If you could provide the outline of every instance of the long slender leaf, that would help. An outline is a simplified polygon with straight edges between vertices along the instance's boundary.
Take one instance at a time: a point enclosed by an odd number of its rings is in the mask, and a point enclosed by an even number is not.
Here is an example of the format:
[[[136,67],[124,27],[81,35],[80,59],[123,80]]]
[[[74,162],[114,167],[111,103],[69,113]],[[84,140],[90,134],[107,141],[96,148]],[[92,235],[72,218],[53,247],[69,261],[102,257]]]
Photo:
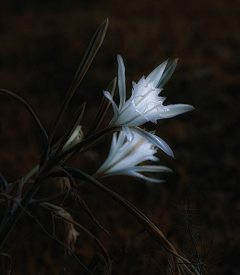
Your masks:
[[[120,204],[126,209],[141,223],[154,239],[158,241],[158,242],[169,254],[170,258],[170,262],[172,269],[175,273],[173,274],[181,274],[180,267],[175,263],[180,262],[186,270],[191,274],[200,275],[194,266],[185,258],[179,254],[177,252],[173,245],[167,240],[161,230],[154,225],[141,211],[125,199],[108,188],[89,175],[75,168],[65,168],[72,176],[92,183],[114,199],[116,201]],[[187,266],[191,266],[195,273],[192,272]]]
[[[40,170],[37,177],[34,182],[28,190],[26,194],[25,194],[15,210],[11,215],[7,222],[4,226],[0,232],[0,250],[7,238],[24,211],[24,210],[28,205],[30,201],[46,180],[51,177],[68,177],[71,184],[72,189],[76,192],[76,187],[75,182],[71,175],[65,170],[60,166],[54,166],[56,167],[51,167],[51,169],[48,167],[40,168]]]
[[[4,89],[0,89],[0,92],[4,93],[9,95],[15,99],[25,107],[29,112],[32,116],[34,120],[35,120],[39,127],[43,138],[44,143],[46,143],[48,138],[47,134],[45,130],[40,121],[32,109],[25,100],[24,100],[19,96],[12,92]]]
[[[95,33],[82,60],[78,69],[76,73],[68,91],[60,109],[54,123],[52,128],[45,148],[41,158],[40,165],[44,165],[46,161],[48,154],[50,145],[52,141],[54,135],[61,119],[73,95],[80,84],[87,71],[93,60],[103,41],[107,30],[108,24],[108,19],[106,19],[101,25]]]
[[[89,231],[83,226],[71,218],[67,218],[67,216],[65,215],[61,215],[61,211],[66,211],[62,208],[50,203],[44,202],[45,203],[40,203],[39,206],[40,206],[47,209],[52,212],[53,212],[60,217],[68,222],[73,224],[78,227],[88,235],[92,238],[93,238],[97,245],[105,262],[106,266],[105,274],[108,275],[110,275],[111,274],[112,266],[110,258],[106,249],[97,237],[96,237]]]
[[[49,237],[60,244],[68,250],[72,256],[73,256],[80,266],[82,266],[89,274],[94,275],[78,258],[77,256],[70,247],[65,244],[57,238],[53,237],[43,226],[37,218],[31,214],[30,213],[29,211],[25,211],[27,210],[20,204],[19,203],[19,207],[22,207],[22,210],[37,223],[44,233]]]

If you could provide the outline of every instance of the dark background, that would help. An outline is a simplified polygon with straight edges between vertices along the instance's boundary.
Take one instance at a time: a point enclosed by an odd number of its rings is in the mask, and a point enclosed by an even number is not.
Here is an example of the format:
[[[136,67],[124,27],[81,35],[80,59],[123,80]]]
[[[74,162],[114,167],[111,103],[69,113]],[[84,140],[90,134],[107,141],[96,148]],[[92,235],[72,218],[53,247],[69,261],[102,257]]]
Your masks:
[[[166,104],[185,103],[195,106],[195,111],[167,120],[159,121],[156,127],[158,135],[166,141],[174,151],[176,159],[171,159],[159,151],[161,163],[173,169],[173,174],[158,175],[166,180],[166,184],[150,185],[138,180],[121,177],[102,181],[142,210],[164,233],[170,240],[194,261],[204,260],[208,274],[240,274],[240,228],[239,224],[240,204],[239,176],[240,168],[239,156],[240,88],[240,40],[239,27],[240,1],[218,0],[182,1],[178,0],[156,1],[152,0],[144,1],[61,1],[0,1],[0,87],[14,92],[24,98],[36,112],[48,132],[81,59],[93,34],[99,25],[108,17],[110,22],[105,40],[81,85],[75,95],[63,120],[56,137],[60,137],[74,113],[81,103],[88,101],[83,123],[83,132],[88,129],[101,100],[102,92],[117,74],[116,54],[121,54],[125,62],[128,89],[130,93],[132,80],[137,81],[166,59],[179,58],[178,66],[171,80],[165,87],[162,94],[168,97]],[[84,186],[81,194],[100,223],[111,233],[112,238],[100,231],[91,220],[76,208],[71,214],[96,235],[106,246],[114,263],[114,274],[164,274],[164,261],[158,258],[161,253],[160,248],[147,234],[139,235],[143,229],[125,210],[92,186]],[[0,171],[10,183],[22,177],[37,164],[42,147],[37,127],[25,109],[7,96],[1,94],[0,111]],[[30,220],[25,220],[10,239],[6,250],[13,258],[13,274],[60,274],[65,264],[69,267],[72,260],[66,255],[62,263],[52,248],[51,241],[41,250],[39,240],[46,237],[39,229],[31,232]],[[107,152],[109,141],[74,162],[78,167],[91,174],[97,169]],[[96,251],[94,244],[81,234],[74,250],[86,266]],[[178,225],[183,225],[186,218],[182,211],[185,204],[189,204],[194,234],[198,234],[199,241],[195,240],[199,255],[194,255],[191,233]],[[78,266],[69,270],[69,274],[81,274],[82,269]],[[111,118],[111,110],[106,118],[105,125]],[[154,129],[154,125],[147,125],[148,129]],[[127,245],[129,250],[120,253]],[[209,244],[214,241],[210,252]],[[30,248],[29,242],[35,243]],[[42,251],[37,255],[35,250]]]

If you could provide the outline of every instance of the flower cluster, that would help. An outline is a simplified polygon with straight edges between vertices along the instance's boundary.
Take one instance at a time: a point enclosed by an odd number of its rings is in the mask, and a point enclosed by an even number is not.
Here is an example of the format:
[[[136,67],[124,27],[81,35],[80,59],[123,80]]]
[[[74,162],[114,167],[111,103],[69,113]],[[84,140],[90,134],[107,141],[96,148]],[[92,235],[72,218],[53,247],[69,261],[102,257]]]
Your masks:
[[[164,166],[154,165],[146,165],[136,166],[139,164],[148,160],[157,162],[159,159],[154,155],[157,151],[155,146],[140,135],[135,132],[134,137],[131,141],[126,140],[125,133],[121,131],[118,137],[116,133],[114,133],[110,150],[108,157],[102,165],[98,170],[95,175],[99,177],[102,175],[103,177],[115,175],[125,175],[142,178],[148,181],[156,183],[163,182],[163,180],[156,179],[147,177],[138,172],[168,172],[172,170]]]
[[[114,78],[104,95],[98,111],[87,132],[83,134],[81,123],[84,116],[86,102],[82,103],[71,118],[60,139],[55,143],[56,134],[71,100],[82,81],[104,39],[108,25],[108,18],[97,30],[94,35],[67,92],[49,133],[48,134],[37,116],[25,100],[16,94],[5,89],[0,89],[0,94],[6,94],[24,106],[38,125],[44,145],[37,165],[22,178],[13,184],[9,183],[0,172],[0,195],[2,199],[1,204],[6,203],[0,224],[0,249],[4,248],[5,242],[26,209],[33,222],[38,224],[44,231],[48,224],[44,225],[34,215],[31,210],[37,207],[51,212],[53,216],[63,219],[63,223],[58,224],[58,232],[65,236],[59,243],[68,250],[87,272],[92,272],[81,263],[73,252],[74,246],[79,234],[74,227],[77,226],[93,239],[98,246],[101,255],[105,262],[104,274],[111,274],[112,268],[110,258],[107,251],[98,239],[83,226],[73,219],[65,209],[52,203],[51,201],[63,203],[67,196],[74,194],[77,201],[86,212],[100,228],[109,234],[98,222],[90,211],[88,205],[78,196],[78,187],[85,182],[90,183],[104,192],[121,205],[138,220],[152,237],[157,241],[165,252],[173,273],[180,274],[183,270],[190,274],[199,274],[194,266],[186,259],[178,253],[174,246],[167,240],[161,230],[150,221],[139,209],[104,185],[97,179],[115,175],[124,175],[141,178],[148,182],[159,183],[164,181],[144,173],[161,172],[170,172],[169,168],[156,164],[159,160],[156,155],[158,148],[173,158],[173,152],[166,142],[152,132],[148,132],[141,128],[144,123],[151,122],[156,124],[159,119],[169,118],[193,109],[192,106],[184,104],[164,105],[165,98],[160,95],[163,87],[169,80],[177,64],[177,59],[169,63],[165,61],[152,71],[146,78],[142,77],[138,83],[133,82],[131,98],[126,99],[125,67],[121,56],[117,55],[118,65],[118,78]],[[76,167],[67,166],[77,156],[82,155],[104,140],[109,134],[113,134],[109,155],[94,175],[90,175]],[[100,127],[110,105],[112,105],[114,112],[113,118],[109,124],[101,129]],[[117,82],[120,100],[119,106],[114,102],[113,97]],[[47,188],[48,193],[45,188],[54,178],[54,188]],[[48,237],[58,241],[58,237],[54,232],[53,236],[47,233]],[[11,265],[5,273],[11,272]],[[34,208],[28,206],[34,203]],[[11,260],[11,255],[5,254]],[[75,179],[81,180],[76,184]]]
[[[159,95],[163,87],[171,76],[176,66],[177,61],[170,63],[167,67],[167,60],[152,71],[146,78],[143,76],[138,83],[133,82],[132,94],[130,98],[126,101],[125,67],[122,58],[118,54],[118,85],[120,101],[119,108],[115,103],[111,94],[107,91],[103,92],[106,98],[109,99],[113,107],[114,116],[109,126],[121,126],[123,130],[117,139],[116,134],[114,134],[110,151],[109,156],[100,168],[97,173],[106,176],[121,174],[134,176],[144,178],[152,182],[158,182],[161,180],[148,178],[137,172],[152,171],[169,171],[170,169],[160,166],[135,166],[143,161],[148,160],[156,161],[158,160],[154,155],[156,152],[155,146],[159,148],[169,155],[173,157],[173,152],[166,142],[157,136],[138,127],[143,124],[150,121],[156,124],[158,119],[170,118],[177,115],[193,110],[193,106],[185,104],[162,105],[166,98]],[[124,143],[126,134],[128,141]]]
[[[126,102],[125,66],[120,55],[118,55],[118,83],[120,103],[118,108],[109,92],[104,91],[104,95],[111,101],[114,112],[114,117],[112,122],[112,126],[122,126],[124,131],[128,134],[129,133],[125,128],[132,126],[139,126],[149,121],[156,123],[158,119],[169,118],[195,109],[191,105],[183,104],[176,104],[164,106],[163,103],[166,98],[158,95],[162,91],[162,87],[165,83],[161,81],[166,76],[165,73],[171,74],[172,70],[164,72],[167,65],[167,61],[164,62],[152,71],[146,78],[143,76],[138,83],[133,82],[132,95]],[[131,135],[127,137],[131,140]]]

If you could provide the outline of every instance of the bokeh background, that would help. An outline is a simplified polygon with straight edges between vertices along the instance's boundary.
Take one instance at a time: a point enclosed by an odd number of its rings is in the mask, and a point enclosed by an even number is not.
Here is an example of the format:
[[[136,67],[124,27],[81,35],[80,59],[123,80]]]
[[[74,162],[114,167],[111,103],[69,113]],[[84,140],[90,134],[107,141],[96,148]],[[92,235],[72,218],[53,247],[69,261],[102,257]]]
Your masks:
[[[157,132],[173,149],[176,159],[172,159],[159,151],[160,163],[170,167],[175,172],[158,176],[166,180],[165,184],[151,185],[139,180],[121,177],[102,181],[142,210],[164,233],[170,241],[195,263],[205,262],[203,274],[240,274],[240,191],[239,187],[240,165],[239,159],[240,87],[240,38],[239,27],[240,1],[218,0],[185,1],[181,0],[97,1],[26,1],[10,1],[2,0],[0,4],[0,87],[14,92],[24,98],[36,112],[48,132],[88,44],[97,27],[108,17],[110,25],[105,40],[80,87],[77,91],[59,128],[56,139],[60,137],[74,113],[81,103],[87,101],[86,111],[83,122],[83,132],[89,128],[102,98],[102,92],[117,74],[116,54],[121,54],[125,62],[128,90],[131,91],[131,81],[137,81],[166,59],[179,58],[178,66],[173,76],[162,92],[168,98],[165,104],[186,103],[195,106],[195,111],[171,119],[159,121],[156,126]],[[94,186],[83,185],[80,196],[86,201],[95,217],[110,233],[111,237],[102,232],[74,201],[74,196],[63,204],[73,216],[100,239],[107,248],[113,261],[113,274],[165,274],[162,250],[148,235],[133,217]],[[22,177],[36,165],[42,149],[40,134],[30,115],[21,105],[5,95],[0,96],[0,171],[10,183]],[[13,259],[12,274],[83,274],[83,269],[52,240],[47,238],[38,226],[28,217],[24,217],[10,237],[4,252],[9,253]],[[92,175],[106,156],[110,140],[74,161],[75,165]],[[88,237],[81,233],[75,246],[75,254],[87,265],[98,249]],[[184,210],[188,205],[191,216],[188,220]],[[46,227],[51,230],[51,218],[47,217]],[[112,114],[110,109],[105,124],[111,119]],[[185,228],[189,224],[194,236]],[[146,125],[147,129],[154,129],[155,125]],[[94,272],[101,274],[102,266]],[[195,250],[193,243],[197,244],[198,256]],[[50,183],[50,189],[54,187],[54,183]]]

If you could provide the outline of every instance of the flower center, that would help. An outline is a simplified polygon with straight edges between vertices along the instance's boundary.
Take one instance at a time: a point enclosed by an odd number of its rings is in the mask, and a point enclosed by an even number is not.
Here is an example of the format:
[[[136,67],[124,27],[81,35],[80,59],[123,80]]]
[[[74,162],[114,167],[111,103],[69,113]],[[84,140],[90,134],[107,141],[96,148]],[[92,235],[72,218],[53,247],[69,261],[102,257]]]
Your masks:
[[[155,110],[159,111],[159,107],[163,104],[162,103],[161,97],[158,96],[158,89],[156,90],[151,84],[147,83],[147,84],[141,87],[139,87],[139,91],[137,92],[135,98],[134,96],[133,102],[138,112],[142,113],[140,114],[145,114],[145,113],[155,109]]]

